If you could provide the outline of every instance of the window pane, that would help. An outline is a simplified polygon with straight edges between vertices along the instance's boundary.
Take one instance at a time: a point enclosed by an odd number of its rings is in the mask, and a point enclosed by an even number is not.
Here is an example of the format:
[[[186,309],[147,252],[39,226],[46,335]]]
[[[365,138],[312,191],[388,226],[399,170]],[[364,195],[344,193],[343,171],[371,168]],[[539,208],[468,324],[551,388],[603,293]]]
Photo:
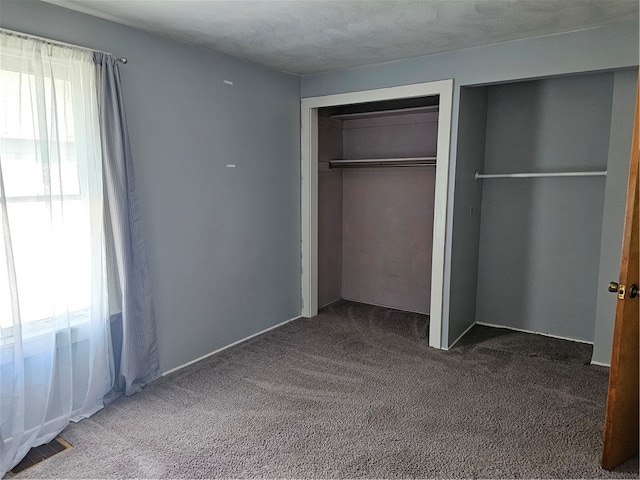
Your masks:
[[[0,95],[0,153],[2,157],[6,196],[30,196],[50,194],[57,195],[80,194],[74,134],[73,107],[69,83],[59,79],[55,80],[55,95],[52,94],[51,78],[46,78],[41,86],[44,90],[47,125],[40,129],[34,129],[32,94],[35,81],[34,76],[0,69],[0,82],[3,86]],[[55,100],[56,109],[52,108],[51,100]]]
[[[17,139],[1,139],[2,145],[0,149],[5,187],[6,197],[40,196],[48,194],[55,195],[80,195],[80,189],[78,177],[77,163],[75,157],[75,146],[71,141],[61,145],[53,145],[60,150],[59,162],[58,158],[44,165],[39,161],[34,152],[35,142],[31,142]]]
[[[25,323],[51,318],[70,312],[85,314],[91,300],[91,249],[89,210],[81,195],[75,139],[74,115],[70,80],[55,78],[55,94],[51,78],[46,76],[38,86],[34,75],[0,69],[0,155],[11,233],[15,269],[19,295],[20,319]],[[13,323],[5,248],[0,231],[0,328],[11,327]],[[46,115],[34,118],[36,90],[42,93],[38,107],[44,106]]]
[[[90,299],[91,273],[91,258],[88,213],[81,200],[73,201],[65,200],[63,210],[60,203],[34,202],[10,202],[8,206],[15,263],[20,301],[21,321],[28,322],[56,316],[68,311],[73,311],[88,308]]]

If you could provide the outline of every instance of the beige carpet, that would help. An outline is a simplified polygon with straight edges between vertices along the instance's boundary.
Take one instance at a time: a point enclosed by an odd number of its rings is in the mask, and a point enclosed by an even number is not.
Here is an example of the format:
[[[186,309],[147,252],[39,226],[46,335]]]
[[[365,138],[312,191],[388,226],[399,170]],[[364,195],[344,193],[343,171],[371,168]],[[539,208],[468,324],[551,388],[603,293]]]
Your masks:
[[[428,318],[424,316],[341,301],[326,309],[316,318],[296,321],[163,378],[132,397],[122,399],[90,418],[68,427],[62,435],[75,447],[22,473],[16,478],[312,478],[435,478],[638,478],[638,458],[612,473],[599,468],[608,370],[588,365],[591,346],[476,326],[459,347],[447,352],[429,349],[426,338]]]

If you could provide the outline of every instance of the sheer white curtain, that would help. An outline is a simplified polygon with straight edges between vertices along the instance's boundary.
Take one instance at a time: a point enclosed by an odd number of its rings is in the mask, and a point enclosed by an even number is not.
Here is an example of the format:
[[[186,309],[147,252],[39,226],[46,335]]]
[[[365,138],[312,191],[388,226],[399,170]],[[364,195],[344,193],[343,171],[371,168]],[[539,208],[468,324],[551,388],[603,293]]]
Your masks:
[[[101,148],[94,59],[91,53],[0,32],[0,475],[14,466],[32,446],[48,442],[71,421],[89,416],[103,406],[103,396],[111,387],[110,371],[108,307],[106,295]]]

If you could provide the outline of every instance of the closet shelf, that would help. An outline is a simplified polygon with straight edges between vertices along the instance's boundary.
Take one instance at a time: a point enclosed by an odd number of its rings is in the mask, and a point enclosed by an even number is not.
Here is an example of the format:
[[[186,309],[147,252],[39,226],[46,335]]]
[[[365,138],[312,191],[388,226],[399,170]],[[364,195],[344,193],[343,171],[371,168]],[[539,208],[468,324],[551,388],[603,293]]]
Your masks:
[[[391,158],[367,159],[352,159],[348,160],[344,159],[338,160],[330,160],[328,163],[330,169],[339,168],[352,168],[383,167],[400,167],[423,166],[436,166],[436,156],[431,156],[429,157],[413,157]]]
[[[382,116],[403,114],[412,113],[431,112],[439,110],[439,105],[426,106],[405,108],[371,111],[367,112],[358,112],[335,114],[329,115],[330,118],[341,119],[353,119],[366,118],[378,116]]]
[[[505,178],[526,178],[549,177],[567,177],[590,176],[606,176],[607,171],[592,171],[570,172],[560,172],[538,173],[521,173],[499,174],[481,174],[475,171],[475,180],[482,179]]]

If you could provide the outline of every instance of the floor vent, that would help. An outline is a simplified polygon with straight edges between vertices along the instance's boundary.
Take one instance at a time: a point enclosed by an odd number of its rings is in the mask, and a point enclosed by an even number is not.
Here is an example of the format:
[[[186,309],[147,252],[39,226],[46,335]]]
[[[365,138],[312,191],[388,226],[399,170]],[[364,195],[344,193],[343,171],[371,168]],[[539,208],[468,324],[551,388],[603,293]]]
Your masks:
[[[48,443],[30,449],[25,458],[19,463],[7,474],[5,478],[10,478],[39,463],[61,452],[71,448],[71,445],[61,437],[56,437],[55,439]]]

